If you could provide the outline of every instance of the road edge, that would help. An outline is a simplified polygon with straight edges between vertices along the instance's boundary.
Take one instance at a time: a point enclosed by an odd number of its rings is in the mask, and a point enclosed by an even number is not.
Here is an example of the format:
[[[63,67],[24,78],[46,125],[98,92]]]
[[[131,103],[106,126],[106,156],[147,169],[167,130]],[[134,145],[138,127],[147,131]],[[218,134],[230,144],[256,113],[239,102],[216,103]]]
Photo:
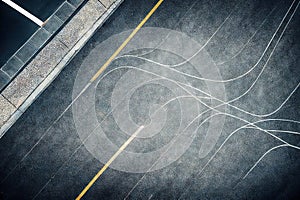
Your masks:
[[[17,77],[13,81],[0,95],[0,108],[1,112],[0,117],[0,139],[27,109],[39,96],[54,80],[71,60],[88,41],[94,34],[120,5],[125,0],[118,0],[114,1],[108,0],[89,0],[69,22],[62,29],[36,56],[28,65],[22,73]],[[83,23],[88,24],[84,27]]]

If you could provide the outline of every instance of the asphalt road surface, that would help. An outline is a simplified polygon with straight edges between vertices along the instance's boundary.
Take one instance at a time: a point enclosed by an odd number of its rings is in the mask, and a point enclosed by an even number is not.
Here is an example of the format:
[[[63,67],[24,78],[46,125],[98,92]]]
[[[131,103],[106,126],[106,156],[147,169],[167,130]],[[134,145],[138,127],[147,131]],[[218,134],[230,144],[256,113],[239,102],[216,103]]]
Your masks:
[[[93,76],[144,18],[157,2],[153,0],[126,0],[64,69],[55,80],[0,140],[0,190],[2,199],[75,199],[90,181],[119,149],[119,154],[83,197],[83,199],[299,199],[300,175],[300,114],[299,110],[300,56],[300,22],[299,1],[256,1],[187,0],[183,1],[165,0],[152,15],[142,28],[104,71],[82,92]],[[134,137],[125,150],[120,148],[134,133]]]

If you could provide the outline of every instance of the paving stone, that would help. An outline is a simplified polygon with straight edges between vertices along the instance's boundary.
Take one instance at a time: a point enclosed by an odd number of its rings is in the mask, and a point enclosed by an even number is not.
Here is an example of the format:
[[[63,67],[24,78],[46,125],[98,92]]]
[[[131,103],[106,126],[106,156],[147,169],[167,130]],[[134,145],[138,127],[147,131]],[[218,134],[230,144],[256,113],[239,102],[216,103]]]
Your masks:
[[[62,6],[56,11],[55,15],[60,19],[63,21],[65,21],[71,16],[75,9],[74,6],[73,6],[69,3],[68,2],[64,2]]]
[[[52,34],[58,30],[63,23],[64,22],[55,15],[54,15],[50,17],[47,22],[44,26],[43,28],[45,29]]]
[[[55,38],[50,42],[49,42],[45,48],[38,54],[32,63],[30,63],[30,66],[26,67],[30,70],[34,70],[33,71],[32,73],[36,73],[34,74],[40,76],[43,78],[45,78],[59,62],[64,56],[67,53],[68,49],[63,43],[56,38]]]
[[[3,87],[4,88],[9,81],[10,79],[10,77],[1,70],[0,73],[0,89],[1,91]]]
[[[33,45],[37,48],[39,48],[48,40],[51,35],[48,31],[42,28],[40,28],[33,36],[30,40],[31,40]]]
[[[13,77],[23,66],[24,64],[21,60],[14,56],[2,67],[2,70],[6,72],[9,76]]]
[[[116,0],[98,0],[107,8],[109,8],[115,1]]]
[[[32,92],[44,79],[55,67],[67,52],[69,50],[59,40],[55,39],[51,40],[47,45],[36,57],[12,82],[2,93],[5,97],[17,107],[21,105]]]
[[[33,41],[29,40],[17,53],[16,56],[22,61],[25,63],[37,52],[38,49],[39,48],[34,45]]]
[[[16,109],[14,106],[1,95],[0,96],[0,127],[2,127],[2,126],[9,118]]]
[[[105,8],[101,3],[96,0],[91,0],[86,3],[86,4],[72,19],[61,31],[57,36],[61,41],[69,47],[72,47],[88,30],[99,17],[104,13],[105,9]]]

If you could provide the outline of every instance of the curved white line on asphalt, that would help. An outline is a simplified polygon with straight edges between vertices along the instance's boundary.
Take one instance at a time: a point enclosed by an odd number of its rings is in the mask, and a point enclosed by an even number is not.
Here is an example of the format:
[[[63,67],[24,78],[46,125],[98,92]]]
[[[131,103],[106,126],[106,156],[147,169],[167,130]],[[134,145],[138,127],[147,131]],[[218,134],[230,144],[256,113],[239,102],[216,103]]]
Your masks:
[[[239,79],[247,75],[256,68],[263,58],[270,46],[281,26],[287,16],[295,1],[295,0],[294,1],[289,8],[276,30],[265,49],[260,57],[254,65],[246,72],[236,77],[225,80],[221,80],[209,79],[196,76],[188,74],[172,68],[185,64],[191,60],[193,58],[199,53],[202,51],[199,51],[183,62],[173,65],[164,64],[157,62],[153,60],[138,56],[132,55],[125,55],[117,57],[118,58],[131,57],[136,58],[147,61],[151,63],[156,64],[162,67],[169,68],[176,72],[177,72],[186,76],[200,80],[213,82],[220,83],[224,83],[234,81]],[[278,44],[282,37],[284,33],[295,13],[298,7],[299,3],[299,1],[292,15],[290,16],[289,20],[285,26],[283,31],[281,32],[280,36],[272,50],[272,52],[269,56],[267,61],[269,61]],[[266,64],[265,64],[261,71],[261,72],[265,70]],[[204,49],[201,46],[200,50]]]

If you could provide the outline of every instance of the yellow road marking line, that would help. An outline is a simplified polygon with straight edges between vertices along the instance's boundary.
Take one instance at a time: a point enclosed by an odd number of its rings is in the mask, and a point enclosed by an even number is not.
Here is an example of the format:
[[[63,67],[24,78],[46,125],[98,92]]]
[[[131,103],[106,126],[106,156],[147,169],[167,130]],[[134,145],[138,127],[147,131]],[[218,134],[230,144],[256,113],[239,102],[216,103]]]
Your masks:
[[[76,199],[76,200],[80,200],[90,188],[95,182],[104,172],[110,165],[118,156],[131,142],[144,127],[145,126],[140,126],[135,133],[130,136],[130,137],[119,149],[109,160],[101,169],[93,178],[80,194],[78,196]]]
[[[156,4],[146,16],[140,23],[127,38],[121,45],[114,53],[104,64],[97,72],[92,78],[90,81],[91,82],[95,81],[99,76],[109,65],[115,58],[124,48],[128,43],[140,29],[146,22],[157,9],[164,0],[159,0]]]
[[[157,9],[161,4],[164,0],[159,0],[151,10],[146,16],[138,25],[127,38],[121,45],[96,73],[92,78],[90,81],[90,83],[94,82],[102,73],[109,65],[115,58],[124,48],[140,29],[147,21]],[[131,135],[131,136],[119,149],[109,160],[100,170],[93,178],[77,197],[76,200],[80,200],[90,188],[96,181],[105,171],[110,165],[118,156],[131,142],[144,127],[145,126],[141,126],[135,133]]]

